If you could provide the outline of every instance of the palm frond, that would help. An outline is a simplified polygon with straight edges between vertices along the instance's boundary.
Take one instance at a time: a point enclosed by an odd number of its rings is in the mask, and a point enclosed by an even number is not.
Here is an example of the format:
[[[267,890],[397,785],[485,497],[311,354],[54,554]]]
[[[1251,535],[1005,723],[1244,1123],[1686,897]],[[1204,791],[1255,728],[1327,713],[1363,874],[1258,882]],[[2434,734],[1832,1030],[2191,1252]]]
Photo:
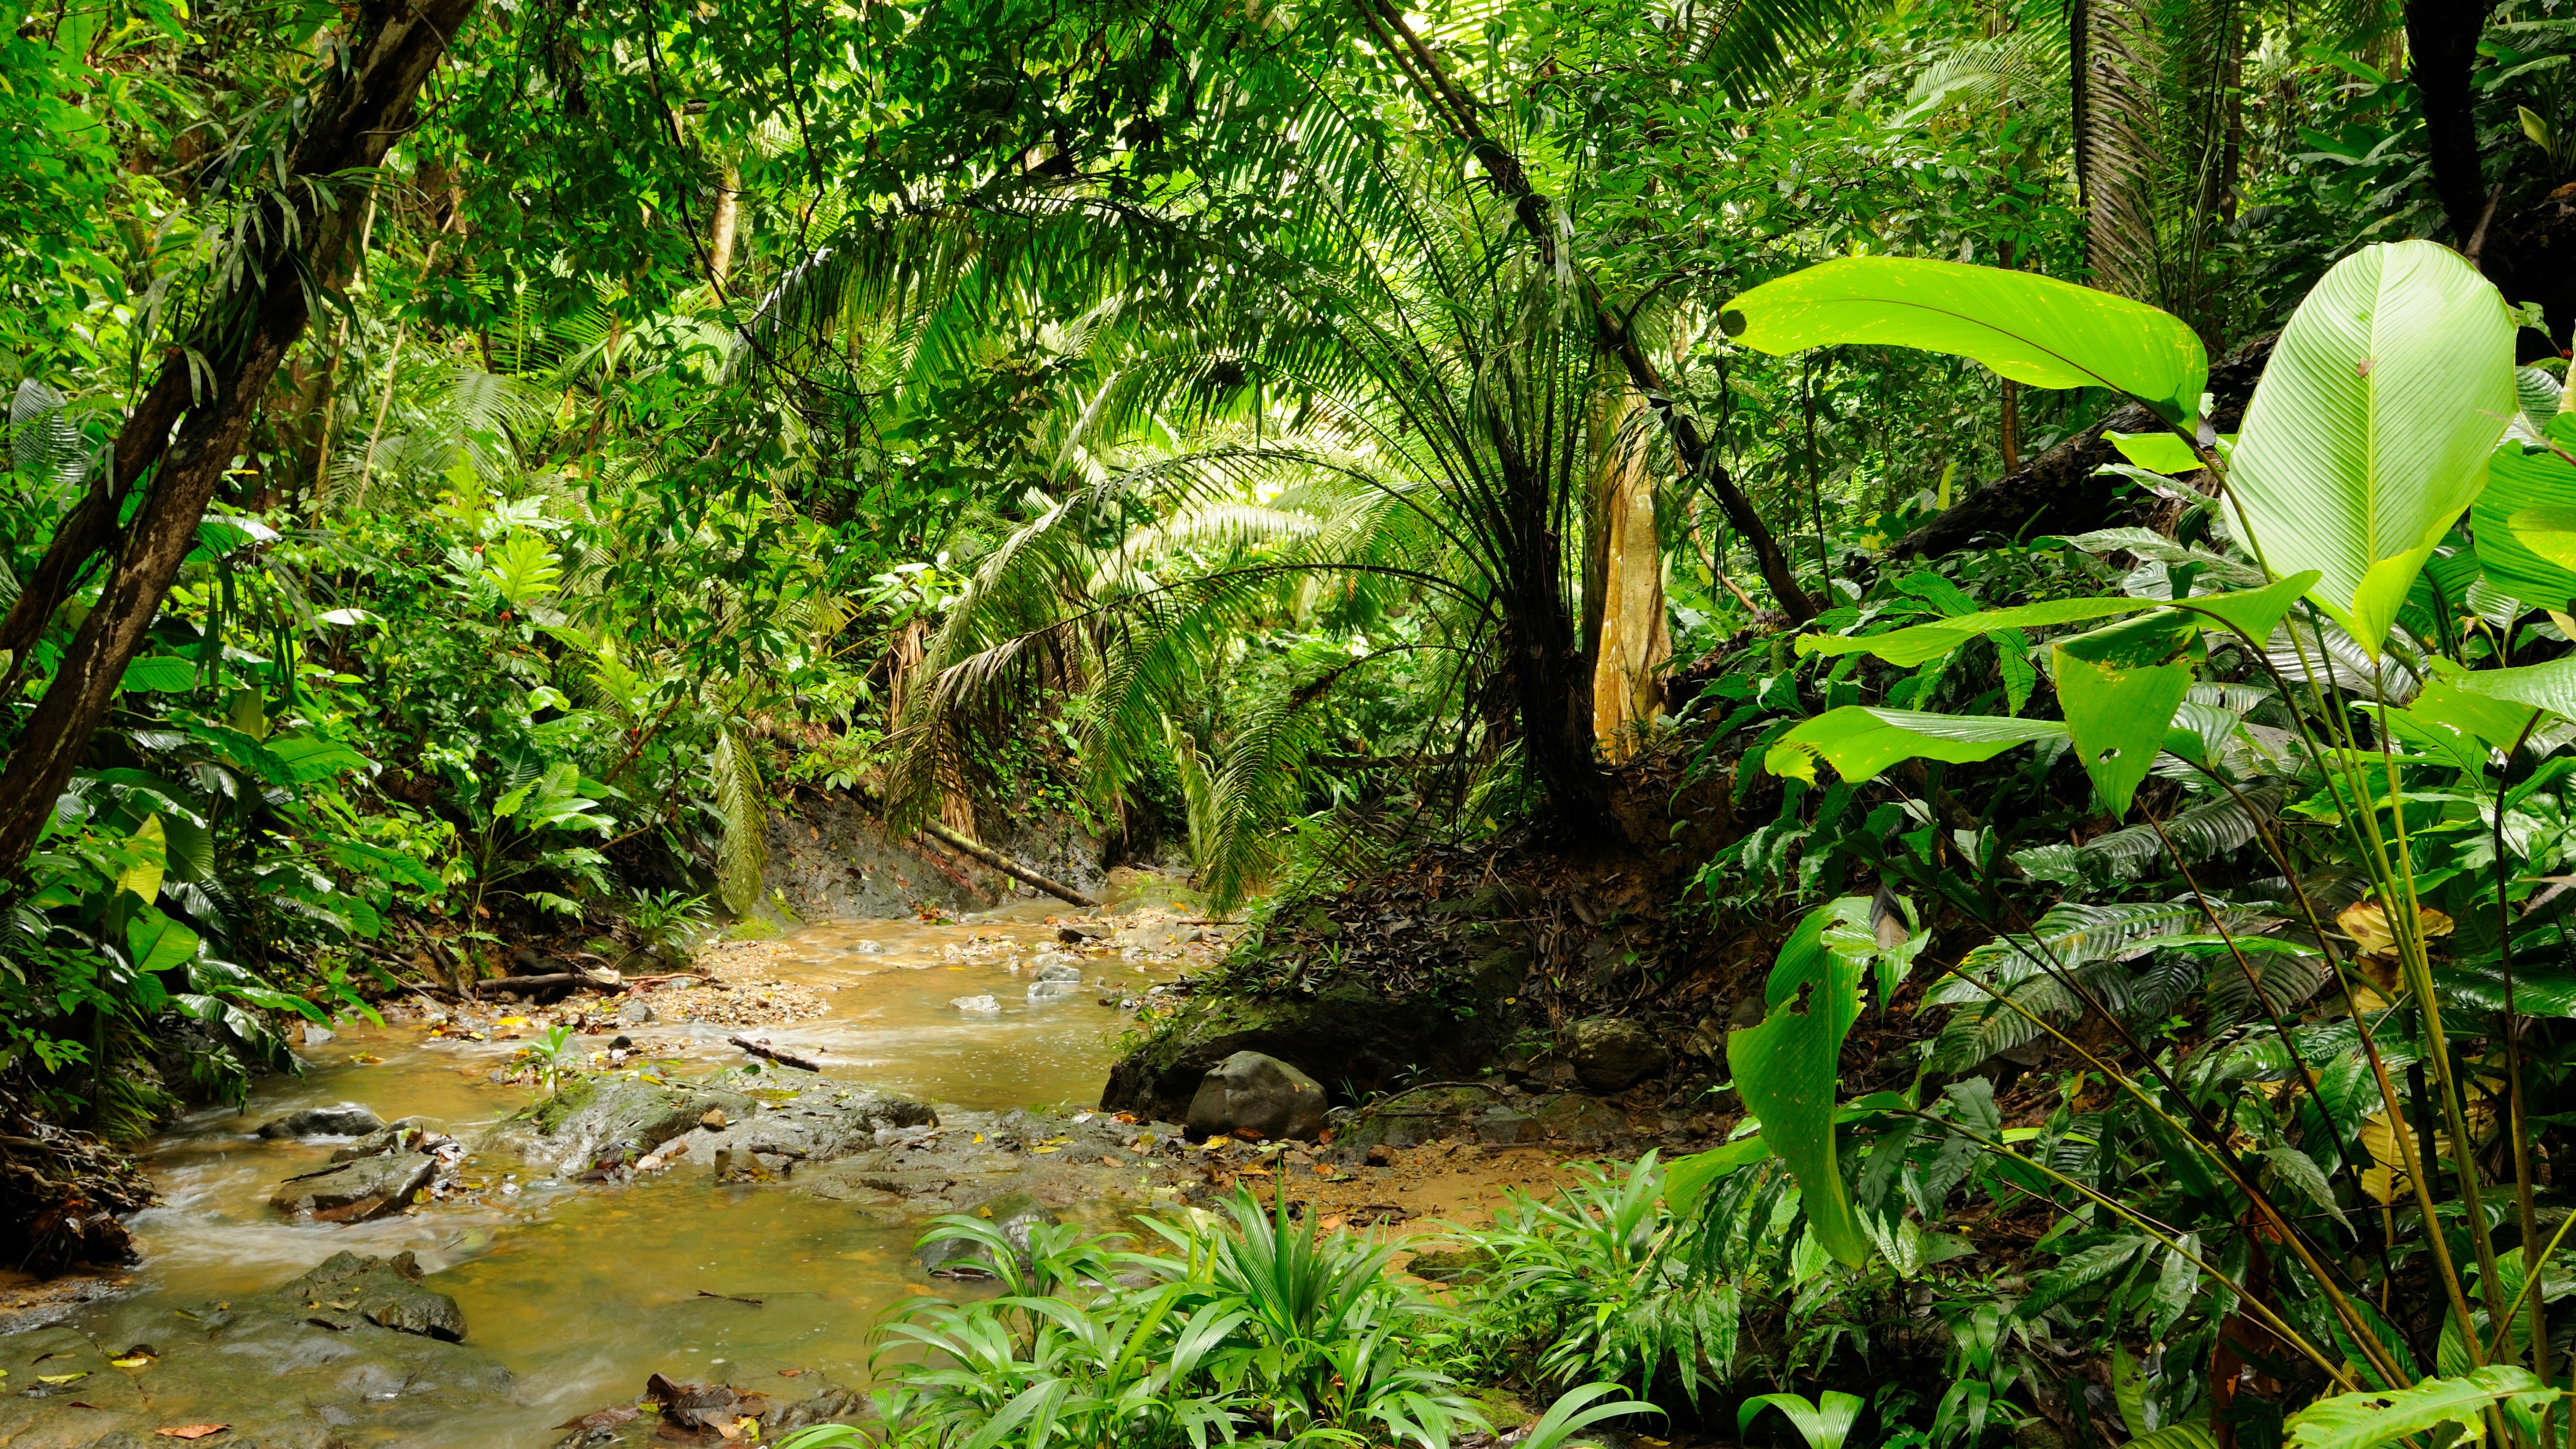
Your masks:
[[[749,913],[761,900],[766,859],[764,799],[755,755],[735,728],[721,730],[710,761],[711,796],[719,821],[718,874],[719,892],[728,908],[739,915]]]

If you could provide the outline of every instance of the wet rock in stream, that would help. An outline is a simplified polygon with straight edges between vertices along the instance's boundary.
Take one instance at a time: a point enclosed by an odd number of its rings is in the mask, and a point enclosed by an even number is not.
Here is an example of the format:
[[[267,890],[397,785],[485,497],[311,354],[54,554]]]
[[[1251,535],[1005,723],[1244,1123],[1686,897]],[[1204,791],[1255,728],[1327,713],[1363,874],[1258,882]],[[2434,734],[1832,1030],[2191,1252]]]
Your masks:
[[[862,1392],[818,1378],[805,1381],[812,1390],[797,1401],[777,1406],[772,1390],[680,1381],[656,1372],[636,1403],[613,1405],[558,1426],[569,1431],[552,1449],[617,1449],[621,1446],[680,1443],[719,1444],[728,1442],[728,1430],[739,1440],[742,1419],[758,1419],[764,1443],[824,1423],[855,1424],[870,1411]],[[658,1412],[640,1412],[648,1404]]]
[[[0,1338],[0,1385],[38,1387],[0,1397],[0,1443],[12,1449],[134,1449],[171,1442],[156,1431],[172,1425],[218,1423],[230,1426],[217,1442],[273,1449],[336,1449],[351,1442],[353,1428],[368,1442],[409,1443],[462,1415],[507,1407],[515,1382],[508,1368],[463,1342],[465,1323],[452,1298],[425,1287],[409,1252],[387,1259],[343,1253],[278,1289],[180,1310],[143,1303],[107,1307],[80,1326],[48,1328]]]
[[[577,1083],[537,1108],[532,1119],[546,1140],[540,1150],[567,1174],[582,1172],[602,1163],[620,1163],[647,1153],[697,1128],[712,1109],[727,1118],[749,1116],[756,1110],[756,1100],[740,1092],[701,1085],[657,1083],[629,1075]]]
[[[255,1134],[262,1139],[301,1138],[328,1136],[361,1136],[376,1132],[387,1124],[373,1111],[359,1104],[342,1103],[337,1105],[303,1108],[288,1112],[258,1128]]]
[[[324,1222],[362,1222],[399,1213],[436,1178],[441,1165],[438,1158],[424,1153],[406,1152],[358,1159],[286,1180],[278,1186],[270,1201],[278,1209]]]

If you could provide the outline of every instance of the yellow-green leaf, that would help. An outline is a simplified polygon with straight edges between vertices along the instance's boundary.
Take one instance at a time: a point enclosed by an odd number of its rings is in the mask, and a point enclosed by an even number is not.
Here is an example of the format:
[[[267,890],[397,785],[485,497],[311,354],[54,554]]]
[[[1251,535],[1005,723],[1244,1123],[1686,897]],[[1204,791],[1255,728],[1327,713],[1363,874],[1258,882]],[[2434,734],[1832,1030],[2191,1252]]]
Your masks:
[[[116,877],[119,890],[130,892],[146,903],[156,900],[167,869],[167,838],[157,813],[148,817],[123,844],[136,858]]]

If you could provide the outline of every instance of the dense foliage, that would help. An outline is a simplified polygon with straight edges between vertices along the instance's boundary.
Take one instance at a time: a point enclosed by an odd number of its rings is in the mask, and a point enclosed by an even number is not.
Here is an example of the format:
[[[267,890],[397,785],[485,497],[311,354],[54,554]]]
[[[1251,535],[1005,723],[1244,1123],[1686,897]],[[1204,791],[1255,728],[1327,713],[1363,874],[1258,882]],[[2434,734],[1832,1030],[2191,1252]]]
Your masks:
[[[2576,424],[2564,388],[2576,19],[2556,0],[2447,8],[2144,3],[1343,6],[879,3],[770,11],[451,1],[432,71],[392,98],[357,63],[412,7],[106,0],[0,17],[0,380],[8,385],[0,735],[20,798],[3,798],[0,1093],[116,1137],[284,1062],[281,1023],[355,1010],[410,971],[469,985],[532,938],[595,954],[666,947],[710,907],[760,912],[767,816],[796,791],[858,794],[897,828],[1069,810],[1116,848],[1180,838],[1216,906],[1347,872],[1431,836],[1617,837],[1607,770],[1644,749],[1724,786],[1748,829],[1696,871],[1689,904],[1769,935],[1777,958],[1731,1048],[1744,1127],[1725,1149],[1506,1209],[1456,1312],[1394,1286],[1371,1256],[1245,1209],[1143,1258],[1049,1237],[996,1302],[921,1310],[901,1332],[931,1356],[887,1416],[928,1441],[1444,1442],[1476,1425],[1469,1373],[1565,1399],[1546,1432],[1571,1433],[1607,1383],[1676,1411],[1778,1388],[1802,1433],[1972,1445],[2043,1421],[2068,1439],[2356,1446],[2463,1425],[2533,1444],[2565,1431],[2564,1146],[2576,689]],[[2093,527],[2042,528],[1973,485],[2004,475],[2099,493]],[[298,171],[360,101],[394,107],[380,163]],[[1921,1023],[1850,1092],[1839,1058],[1862,1012]],[[2285,326],[2251,398],[2202,396],[2231,352]],[[1990,519],[1970,548],[1930,555],[1899,541],[1936,520]],[[2045,472],[2131,402],[2108,468]],[[172,504],[187,468],[221,474],[207,501]],[[1863,1431],[1827,1385],[1871,1387]]]

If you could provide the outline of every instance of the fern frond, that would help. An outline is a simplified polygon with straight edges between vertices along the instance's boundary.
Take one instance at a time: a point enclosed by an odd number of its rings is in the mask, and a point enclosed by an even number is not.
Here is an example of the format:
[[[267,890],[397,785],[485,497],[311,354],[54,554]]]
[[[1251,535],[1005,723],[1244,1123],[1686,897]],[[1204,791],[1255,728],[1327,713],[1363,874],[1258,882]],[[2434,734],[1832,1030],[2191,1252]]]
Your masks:
[[[755,755],[734,728],[721,729],[710,762],[711,795],[719,821],[718,876],[719,892],[727,907],[739,915],[752,911],[761,899],[766,862],[764,798]]]

